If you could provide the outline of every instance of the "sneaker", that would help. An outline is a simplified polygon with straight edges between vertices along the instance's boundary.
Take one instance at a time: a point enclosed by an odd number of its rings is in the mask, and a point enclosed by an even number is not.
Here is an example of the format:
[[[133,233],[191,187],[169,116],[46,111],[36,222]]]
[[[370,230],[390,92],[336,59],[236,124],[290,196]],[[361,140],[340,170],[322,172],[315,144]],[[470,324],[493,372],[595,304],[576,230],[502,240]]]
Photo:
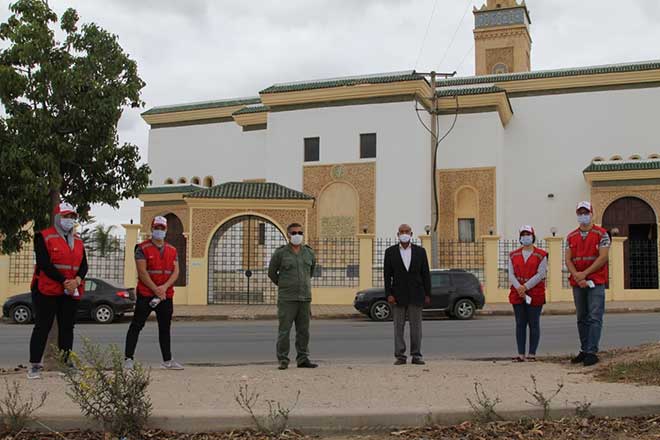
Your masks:
[[[72,363],[68,363],[58,372],[59,376],[63,377],[67,375],[68,374],[72,375],[76,375],[80,373],[80,370],[73,365]]]
[[[281,362],[279,362],[278,369],[279,370],[284,370],[288,369],[288,363],[283,361]]]
[[[44,368],[38,365],[34,365],[28,368],[27,377],[29,379],[40,379],[41,377],[41,371]]]
[[[130,358],[126,358],[124,362],[123,368],[126,370],[133,370],[134,368],[134,360]]]
[[[398,366],[401,365],[405,365],[406,363],[406,359],[397,359],[394,363],[394,365]]]
[[[583,366],[588,367],[596,364],[600,361],[597,355],[592,353],[587,353],[589,354],[586,354],[583,361]]]
[[[184,370],[183,366],[177,362],[173,360],[169,360],[169,361],[164,362],[161,364],[162,368],[169,370]]]
[[[580,352],[576,357],[572,358],[570,362],[573,364],[583,363],[586,355],[584,352]]]

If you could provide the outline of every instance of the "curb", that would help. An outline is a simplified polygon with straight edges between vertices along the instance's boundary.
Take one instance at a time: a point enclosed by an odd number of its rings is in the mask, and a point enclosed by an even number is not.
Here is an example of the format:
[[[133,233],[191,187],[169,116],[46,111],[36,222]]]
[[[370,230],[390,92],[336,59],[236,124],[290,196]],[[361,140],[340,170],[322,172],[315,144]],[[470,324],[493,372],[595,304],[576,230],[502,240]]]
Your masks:
[[[431,424],[454,425],[474,418],[471,410],[436,411],[428,410],[389,412],[370,411],[354,412],[321,411],[291,416],[289,426],[309,434],[324,433],[367,432],[384,432],[404,428],[419,427]],[[150,418],[149,428],[186,433],[213,432],[226,432],[255,427],[248,415],[225,415],[206,410],[187,413],[180,411],[159,412]],[[49,429],[59,431],[74,429],[85,429],[98,430],[98,426],[81,415],[68,413],[59,415],[51,414],[42,414],[37,417],[40,423],[33,423],[31,427],[37,430]],[[646,416],[660,414],[660,403],[642,403],[627,405],[623,404],[592,406],[589,411],[595,416],[602,417],[615,417]],[[541,418],[542,410],[524,408],[497,411],[504,420],[518,420],[522,418]],[[551,411],[551,418],[559,418],[574,415],[574,410],[569,408],[556,408]]]

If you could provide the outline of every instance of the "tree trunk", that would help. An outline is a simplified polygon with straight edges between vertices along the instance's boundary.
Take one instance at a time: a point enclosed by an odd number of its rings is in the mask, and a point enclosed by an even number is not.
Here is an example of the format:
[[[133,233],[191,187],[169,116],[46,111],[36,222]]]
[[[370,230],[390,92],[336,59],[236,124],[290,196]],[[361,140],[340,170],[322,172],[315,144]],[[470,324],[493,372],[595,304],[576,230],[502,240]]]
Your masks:
[[[46,347],[42,360],[45,369],[50,370],[56,369],[58,364],[58,350],[52,348],[57,346],[58,330],[58,325],[57,318],[54,319],[48,337]],[[50,223],[53,227],[55,218],[55,208],[60,202],[60,194],[58,189],[51,189],[49,195],[51,202],[51,210]]]

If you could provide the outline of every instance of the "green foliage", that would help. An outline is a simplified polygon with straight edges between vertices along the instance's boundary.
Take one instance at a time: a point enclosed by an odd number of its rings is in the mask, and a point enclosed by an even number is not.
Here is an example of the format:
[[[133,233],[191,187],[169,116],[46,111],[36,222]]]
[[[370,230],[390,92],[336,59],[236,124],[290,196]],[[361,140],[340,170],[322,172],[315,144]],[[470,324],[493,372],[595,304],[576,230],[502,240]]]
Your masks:
[[[138,166],[139,155],[137,147],[131,144],[118,144],[117,124],[125,107],[142,107],[140,92],[145,84],[138,75],[136,63],[122,50],[117,37],[93,23],[79,24],[78,12],[69,8],[59,19],[59,25],[64,34],[62,42],[55,39],[55,29],[58,19],[45,0],[18,0],[10,5],[11,16],[0,27],[0,40],[4,48],[0,51],[0,112],[0,200],[0,236],[4,236],[1,252],[16,251],[30,236],[22,227],[33,222],[36,229],[48,225],[53,205],[61,198],[75,205],[84,220],[92,203],[104,203],[117,207],[120,200],[137,196],[148,183],[149,169],[147,165]]]
[[[260,397],[256,390],[250,390],[248,384],[244,383],[239,386],[238,392],[235,396],[235,401],[245,412],[249,414],[255,424],[257,430],[272,437],[280,438],[288,429],[290,414],[298,404],[300,395],[300,391],[298,391],[294,403],[290,406],[285,406],[278,401],[272,400],[266,400],[268,411],[266,416],[258,416],[254,410]]]
[[[123,369],[124,358],[117,346],[112,345],[107,348],[102,348],[85,339],[83,343],[83,349],[80,356],[72,352],[69,357],[70,364],[62,364],[64,377],[68,386],[67,394],[80,408],[83,415],[98,421],[102,424],[103,430],[118,437],[139,438],[141,432],[145,427],[152,410],[152,406],[148,393],[150,373],[137,362],[132,370]]]
[[[475,400],[474,401],[469,398],[467,400],[472,410],[474,418],[477,421],[486,423],[498,420],[503,420],[495,410],[496,406],[501,403],[499,396],[493,398],[486,393],[481,383],[475,380],[474,385]]]
[[[15,381],[10,384],[5,378],[5,395],[0,400],[0,428],[3,424],[6,432],[16,435],[25,429],[28,423],[34,419],[33,413],[43,406],[48,396],[48,392],[43,392],[37,400],[32,394],[28,397],[23,396],[19,382]]]

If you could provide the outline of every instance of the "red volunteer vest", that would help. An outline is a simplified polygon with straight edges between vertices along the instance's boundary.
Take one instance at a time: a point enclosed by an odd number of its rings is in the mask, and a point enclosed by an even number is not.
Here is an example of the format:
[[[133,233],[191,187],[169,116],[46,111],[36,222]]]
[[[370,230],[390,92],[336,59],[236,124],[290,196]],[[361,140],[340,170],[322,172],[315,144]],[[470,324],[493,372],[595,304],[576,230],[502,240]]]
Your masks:
[[[153,282],[158,286],[164,284],[170,277],[174,271],[174,265],[176,260],[177,254],[176,248],[165,242],[162,257],[160,249],[151,242],[151,239],[138,244],[146,259],[147,271]],[[150,288],[140,281],[138,281],[137,290],[140,295],[147,297],[153,297],[154,295]],[[174,295],[174,288],[171,286],[166,293],[167,298],[172,298]]]
[[[582,239],[579,228],[570,233],[567,237],[567,241],[571,251],[572,261],[578,271],[582,272],[591,266],[599,256],[599,246],[601,238],[608,233],[604,228],[594,225],[585,239]],[[608,283],[608,264],[605,264],[602,268],[587,277],[587,279],[592,281],[597,285],[602,285]],[[571,275],[569,279],[571,286],[578,286]]]
[[[51,262],[66,279],[74,279],[76,276],[83,259],[84,253],[84,246],[82,241],[76,234],[74,237],[74,246],[72,250],[65,239],[59,235],[54,226],[41,231]],[[37,275],[35,270],[36,280],[39,292],[48,296],[59,296],[64,295],[64,285],[54,280],[49,277],[42,271]],[[84,292],[84,282],[78,288],[80,296],[77,297],[71,296],[75,299],[80,299]]]
[[[526,261],[524,260],[522,247],[510,253],[510,257],[513,267],[515,276],[518,281],[523,284],[533,277],[537,272],[542,260],[547,257],[548,253],[541,249],[534,247],[532,253]],[[532,298],[531,306],[540,306],[545,304],[545,280],[542,280],[526,293]],[[525,303],[525,299],[519,295],[517,291],[512,284],[509,296],[509,300],[511,304],[521,304]]]

